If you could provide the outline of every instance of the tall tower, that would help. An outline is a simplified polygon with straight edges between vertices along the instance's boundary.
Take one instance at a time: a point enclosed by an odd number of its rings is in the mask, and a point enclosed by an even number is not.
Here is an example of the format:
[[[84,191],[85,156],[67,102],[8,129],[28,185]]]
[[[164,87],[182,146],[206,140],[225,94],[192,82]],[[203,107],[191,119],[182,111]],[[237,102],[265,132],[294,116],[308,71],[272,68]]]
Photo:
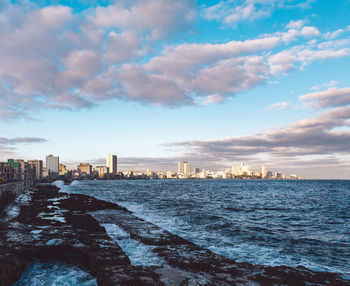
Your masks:
[[[262,166],[262,170],[261,175],[262,175],[262,179],[266,179],[268,177],[267,174],[268,173],[267,168],[266,166]]]
[[[182,161],[184,162],[179,162],[178,165],[178,174],[182,174],[186,176],[189,176],[191,173],[191,166],[189,162]]]
[[[109,154],[108,156],[107,154],[106,163],[107,167],[109,168],[109,172],[112,174],[117,174],[117,156],[115,155]]]
[[[58,174],[59,172],[59,157],[57,156],[50,155],[46,156],[46,167],[50,172]]]

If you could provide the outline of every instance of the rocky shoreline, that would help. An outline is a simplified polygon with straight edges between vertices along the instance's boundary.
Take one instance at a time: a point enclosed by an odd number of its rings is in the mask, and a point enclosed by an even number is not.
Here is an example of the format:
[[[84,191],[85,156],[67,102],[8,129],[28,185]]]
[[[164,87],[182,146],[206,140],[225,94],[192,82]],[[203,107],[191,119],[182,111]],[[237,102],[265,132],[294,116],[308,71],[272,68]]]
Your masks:
[[[53,260],[74,263],[97,278],[98,285],[350,285],[350,281],[345,279],[339,274],[312,271],[304,267],[295,268],[283,266],[276,267],[253,265],[246,263],[239,263],[200,247],[182,238],[137,217],[131,212],[120,206],[85,195],[61,193],[57,187],[49,185],[39,185],[17,199],[8,214],[0,218],[0,286],[11,285],[19,279],[30,262],[37,260]],[[129,234],[131,238],[139,242],[152,247],[153,253],[164,260],[164,266],[133,266],[128,256],[116,242],[109,237],[101,223],[116,224]]]

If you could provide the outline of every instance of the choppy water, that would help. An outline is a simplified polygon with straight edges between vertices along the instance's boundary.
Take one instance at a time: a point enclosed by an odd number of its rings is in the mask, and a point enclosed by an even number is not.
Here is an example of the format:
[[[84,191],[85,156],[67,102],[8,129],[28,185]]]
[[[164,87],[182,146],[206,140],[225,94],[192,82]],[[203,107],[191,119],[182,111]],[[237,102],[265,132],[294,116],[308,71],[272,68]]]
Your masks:
[[[140,217],[206,248],[240,262],[249,262],[254,264],[298,266],[302,265],[314,270],[321,271],[341,272],[350,278],[350,181],[257,181],[235,180],[164,180],[124,181],[90,181],[74,182],[69,186],[63,186],[62,181],[56,184],[65,192],[87,194],[103,200],[114,202],[126,207]],[[30,267],[17,285],[77,285],[86,286],[95,285],[96,281],[88,274],[76,267],[63,264],[44,264],[37,262]],[[128,234],[114,224],[105,224],[106,231],[126,252],[134,265],[159,265],[165,262],[155,256],[150,248],[130,238]],[[46,283],[44,284],[35,284],[37,280]]]
[[[78,286],[97,286],[96,278],[93,277],[89,274],[76,266],[64,263],[58,262],[42,262],[38,261],[30,264],[26,271],[23,274],[20,280],[12,286]]]
[[[259,181],[237,180],[164,180],[124,181],[86,181],[73,184],[64,191],[91,195],[97,198],[117,203],[126,207],[140,217],[181,236],[201,246],[238,261],[256,264],[297,266],[302,265],[314,270],[350,273],[350,181]]]

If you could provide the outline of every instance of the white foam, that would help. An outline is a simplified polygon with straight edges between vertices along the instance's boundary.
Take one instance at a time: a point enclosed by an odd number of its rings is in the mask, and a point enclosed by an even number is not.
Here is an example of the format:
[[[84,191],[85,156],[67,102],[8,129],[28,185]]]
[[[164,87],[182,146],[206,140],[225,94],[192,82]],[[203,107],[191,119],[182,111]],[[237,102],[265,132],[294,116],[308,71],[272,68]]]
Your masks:
[[[155,247],[145,245],[136,240],[130,238],[129,234],[115,224],[102,224],[103,227],[105,227],[107,233],[112,239],[118,243],[118,244],[128,256],[133,266],[134,265],[148,265],[146,266],[155,265],[166,265],[166,262],[155,254],[153,250]]]
[[[84,286],[96,286],[97,284],[96,278],[94,278],[88,273],[75,266],[59,262],[55,263],[50,263],[36,262],[31,264],[23,274],[21,278],[18,282],[14,283],[13,286],[40,286],[44,285],[57,286],[77,286],[75,285]]]

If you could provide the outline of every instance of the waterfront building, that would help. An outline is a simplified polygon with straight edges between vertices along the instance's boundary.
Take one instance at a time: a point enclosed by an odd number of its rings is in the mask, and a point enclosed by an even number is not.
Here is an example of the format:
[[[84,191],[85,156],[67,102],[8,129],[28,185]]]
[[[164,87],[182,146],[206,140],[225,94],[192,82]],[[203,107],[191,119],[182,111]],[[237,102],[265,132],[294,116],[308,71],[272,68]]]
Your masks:
[[[59,175],[66,175],[68,172],[66,166],[62,164],[59,164]]]
[[[43,174],[43,161],[41,160],[30,160],[28,161],[29,167],[30,169],[35,172],[35,178],[39,180],[42,178]]]
[[[15,169],[7,162],[0,162],[0,183],[4,183],[11,182],[15,180]]]
[[[273,175],[271,171],[267,171],[267,177],[265,178],[269,179],[273,178]]]
[[[185,177],[190,176],[191,172],[191,166],[189,162],[183,161],[178,163],[178,174],[182,174]]]
[[[203,179],[207,179],[207,173],[202,171],[200,174],[200,178]]]
[[[110,154],[108,155],[107,156],[106,161],[106,165],[109,169],[109,172],[112,174],[117,174],[117,156],[115,155]]]
[[[174,176],[173,172],[169,171],[166,172],[166,177],[167,179],[171,179],[175,177]]]
[[[92,166],[88,163],[80,163],[77,167],[78,170],[81,175],[83,174],[87,175],[91,175],[92,173]]]
[[[20,159],[16,159],[13,161],[20,164],[20,178],[23,180],[25,180],[28,174],[28,165],[24,160]]]
[[[255,171],[253,175],[255,176],[253,177],[260,178],[261,178],[261,172],[257,171]]]
[[[242,163],[238,166],[232,166],[232,174],[235,176],[252,176],[253,172],[251,171],[250,166],[246,165],[245,163]]]
[[[12,167],[14,171],[13,175],[13,179],[16,181],[23,179],[21,175],[22,174],[21,169],[21,165],[18,161],[17,163],[14,159],[8,159],[7,163]]]
[[[46,156],[46,168],[50,173],[54,173],[59,174],[59,157],[57,156],[50,155]]]
[[[109,168],[106,166],[97,166],[93,169],[97,172],[98,172],[99,179],[100,178],[104,178],[105,176],[109,174]]]
[[[237,176],[241,176],[241,170],[240,166],[232,166],[232,175]]]

